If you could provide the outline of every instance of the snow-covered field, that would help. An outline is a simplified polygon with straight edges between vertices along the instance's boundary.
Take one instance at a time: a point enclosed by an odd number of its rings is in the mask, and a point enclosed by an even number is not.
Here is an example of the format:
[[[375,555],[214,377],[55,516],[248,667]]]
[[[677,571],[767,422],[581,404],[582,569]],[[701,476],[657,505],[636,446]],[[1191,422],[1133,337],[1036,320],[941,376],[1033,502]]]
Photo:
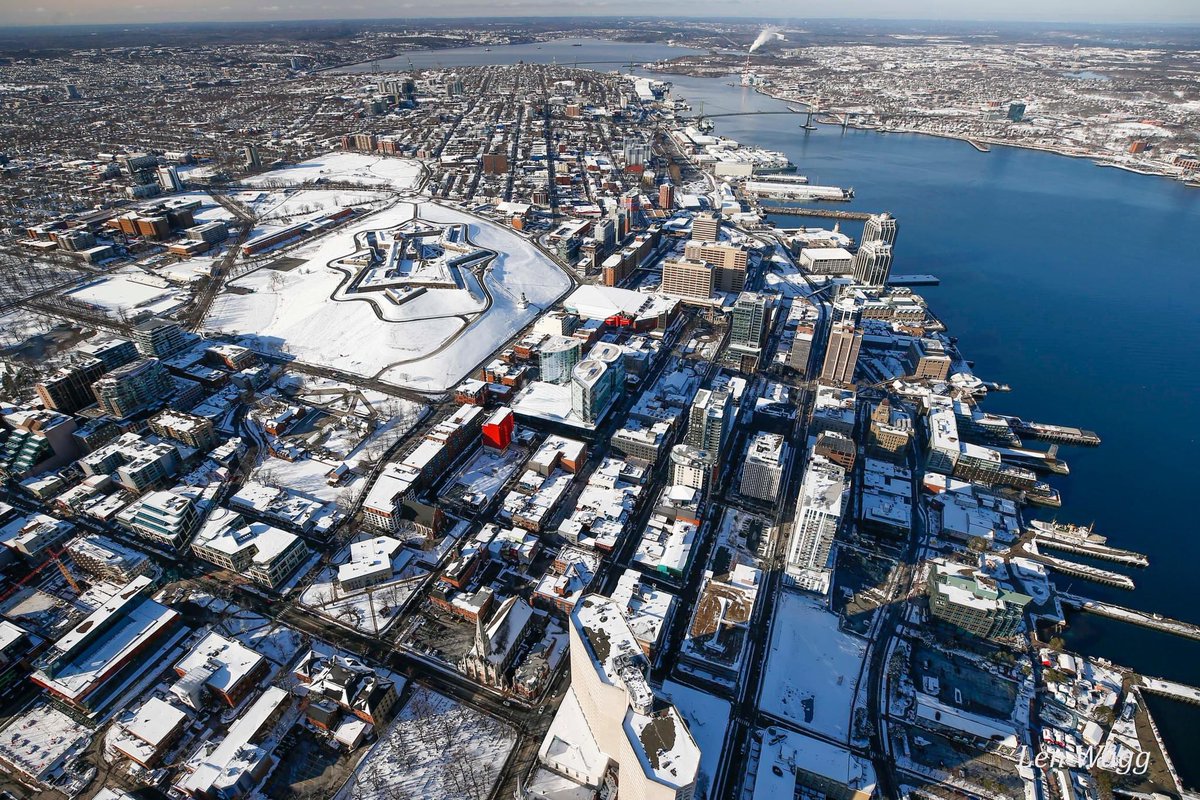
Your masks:
[[[389,800],[393,798],[479,800],[488,798],[517,739],[512,728],[497,720],[468,708],[445,696],[417,686],[391,725],[360,764],[350,782],[337,796],[338,800]]]
[[[347,152],[333,152],[298,164],[269,171],[243,180],[243,185],[261,187],[315,182],[322,180],[403,190],[414,189],[419,182],[422,172],[420,163],[412,159]]]
[[[772,636],[763,679],[760,710],[797,726],[842,742],[848,742],[855,690],[866,647],[863,639],[838,629],[838,616],[824,609],[820,600],[785,591],[780,594],[772,625]]]
[[[219,295],[204,326],[210,331],[244,336],[247,344],[260,350],[289,352],[303,362],[329,366],[419,390],[439,392],[453,386],[570,287],[569,280],[553,261],[511,230],[429,202],[420,205],[404,202],[367,216],[341,230],[302,245],[287,255],[307,262],[288,271],[260,269],[231,283],[237,292]],[[479,315],[477,302],[458,309],[438,298],[438,290],[396,308],[397,321],[379,319],[374,303],[330,300],[346,276],[328,263],[356,251],[355,233],[394,227],[415,215],[434,222],[467,222],[473,242],[498,253],[485,269],[481,280],[493,298],[491,308]]]
[[[366,588],[348,592],[342,589],[337,579],[338,567],[350,561],[350,549],[347,545],[332,558],[330,566],[323,568],[314,580],[302,591],[300,603],[321,615],[367,634],[378,635],[395,622],[400,611],[411,597],[421,586],[429,571],[421,566],[411,550],[402,550],[393,561],[393,578]]]
[[[236,222],[236,218],[228,209],[216,202],[208,192],[192,190],[175,194],[174,198],[184,200],[197,200],[201,201],[201,206],[192,212],[194,222],[198,225],[216,221],[223,221],[231,224]]]
[[[149,275],[135,268],[123,271],[91,282],[77,289],[63,293],[66,297],[92,305],[113,314],[128,313],[137,310],[147,310],[157,314],[166,313],[183,303],[177,289],[164,279]]]

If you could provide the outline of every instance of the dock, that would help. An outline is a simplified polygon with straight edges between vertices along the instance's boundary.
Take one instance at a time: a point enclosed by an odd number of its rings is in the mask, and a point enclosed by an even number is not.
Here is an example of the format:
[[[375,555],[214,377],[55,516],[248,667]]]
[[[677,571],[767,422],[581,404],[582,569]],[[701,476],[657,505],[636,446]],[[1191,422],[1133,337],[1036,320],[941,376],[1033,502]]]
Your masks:
[[[1091,581],[1116,588],[1131,590],[1135,588],[1134,581],[1126,575],[1090,565],[1075,562],[1041,553],[1035,539],[1031,538],[1018,545],[1017,549],[1025,556],[1059,573],[1073,577]],[[1197,637],[1200,638],[1200,630]]]
[[[780,215],[803,216],[864,221],[871,218],[871,214],[864,212],[806,207],[802,207],[771,205],[758,205],[758,210],[765,215]]]
[[[1141,676],[1141,688],[1146,691],[1194,705],[1200,705],[1200,688],[1198,688],[1177,682],[1148,676]]]
[[[1013,447],[995,446],[991,448],[1000,454],[1002,459],[1007,460],[1017,465],[1031,469],[1051,472],[1056,474],[1069,475],[1069,468],[1065,461],[1057,457],[1057,445],[1053,445],[1048,451],[1040,451]]]
[[[1059,593],[1058,597],[1062,604],[1080,611],[1084,611],[1160,631],[1200,641],[1200,625],[1177,620],[1158,615],[1126,608],[1112,604],[1095,601],[1069,594]]]
[[[1049,442],[1055,443],[1088,446],[1098,446],[1101,442],[1100,437],[1094,432],[1070,426],[1053,425],[1035,422],[1027,422],[1017,417],[1007,417],[1013,429],[1018,435]]]
[[[1054,522],[1033,521],[1028,529],[1040,546],[1141,568],[1149,566],[1149,559],[1140,553],[1107,545],[1105,537],[1093,533],[1091,529]]]
[[[888,278],[887,283],[890,286],[936,286],[940,284],[940,279],[934,275],[924,274],[912,274],[908,275],[893,275]]]
[[[974,148],[978,151],[985,153],[990,152],[990,146],[984,143],[969,138],[965,140]]]

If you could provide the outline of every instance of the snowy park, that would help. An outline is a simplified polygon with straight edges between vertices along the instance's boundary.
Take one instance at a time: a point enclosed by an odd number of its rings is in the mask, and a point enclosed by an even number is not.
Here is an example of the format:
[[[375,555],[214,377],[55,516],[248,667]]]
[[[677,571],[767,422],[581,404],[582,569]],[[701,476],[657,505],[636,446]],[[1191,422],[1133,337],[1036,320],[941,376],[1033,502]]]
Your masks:
[[[334,368],[418,391],[442,392],[457,383],[570,288],[570,280],[554,261],[512,230],[430,201],[403,201],[358,216],[351,223],[263,258],[261,266],[233,280],[216,300],[203,326],[209,332],[239,337],[243,343],[261,352],[290,355],[301,362]],[[375,301],[349,298],[338,293],[351,277],[333,264],[360,251],[364,234],[397,228],[412,219],[440,225],[464,223],[471,243],[496,254],[480,264],[468,283],[470,289],[430,290],[412,301],[393,306],[383,315]],[[299,175],[345,181],[334,169],[345,167],[353,177],[371,169],[356,161],[324,159],[320,171],[310,167]],[[353,199],[355,192],[341,192],[344,197]],[[323,205],[332,192],[319,197]],[[280,176],[283,171],[260,176]]]

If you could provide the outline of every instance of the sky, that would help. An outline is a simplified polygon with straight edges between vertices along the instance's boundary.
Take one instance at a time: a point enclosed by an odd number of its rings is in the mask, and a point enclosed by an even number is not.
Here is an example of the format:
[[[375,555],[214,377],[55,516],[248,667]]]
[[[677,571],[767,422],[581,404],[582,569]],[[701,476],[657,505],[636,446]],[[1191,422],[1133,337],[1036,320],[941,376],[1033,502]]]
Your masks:
[[[269,20],[347,19],[360,18],[539,16],[645,14],[668,16],[733,16],[776,17],[789,19],[843,17],[855,18],[1081,22],[1200,23],[1200,0],[969,0],[747,0],[734,4],[724,0],[661,0],[652,6],[629,0],[445,0],[433,4],[419,0],[249,0],[35,0],[0,0],[0,26],[21,25]]]

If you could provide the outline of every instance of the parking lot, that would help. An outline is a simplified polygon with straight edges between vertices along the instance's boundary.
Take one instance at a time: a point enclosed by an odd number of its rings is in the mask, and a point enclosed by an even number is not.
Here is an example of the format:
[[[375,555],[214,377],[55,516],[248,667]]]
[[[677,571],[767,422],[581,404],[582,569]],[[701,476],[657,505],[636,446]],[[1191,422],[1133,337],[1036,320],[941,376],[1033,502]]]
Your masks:
[[[348,777],[359,757],[369,749],[369,745],[360,746],[354,753],[347,753],[335,750],[311,731],[298,726],[291,730],[276,751],[282,758],[265,785],[265,796],[282,800],[332,797]]]

